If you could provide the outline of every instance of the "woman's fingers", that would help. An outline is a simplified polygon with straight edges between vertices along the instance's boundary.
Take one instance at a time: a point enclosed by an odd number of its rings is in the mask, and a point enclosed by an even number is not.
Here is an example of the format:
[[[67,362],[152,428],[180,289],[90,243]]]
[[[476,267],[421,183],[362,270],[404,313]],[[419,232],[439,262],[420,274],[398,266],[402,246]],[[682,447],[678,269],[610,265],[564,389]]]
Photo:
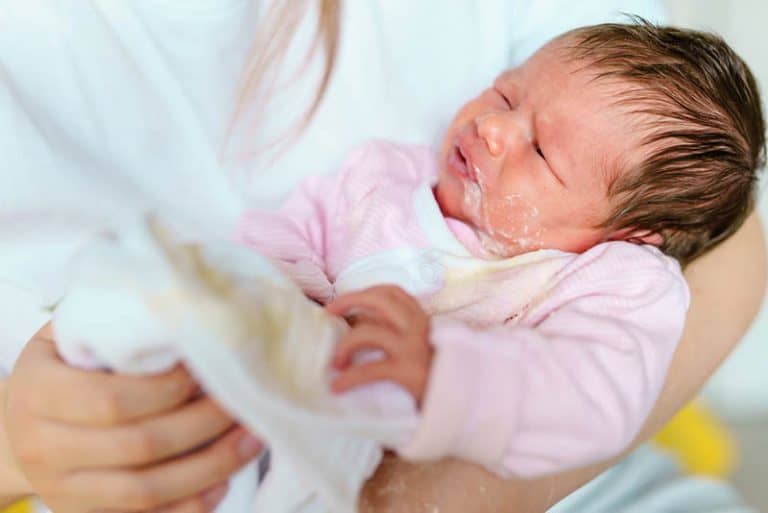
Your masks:
[[[198,386],[186,370],[179,366],[164,374],[152,376],[131,376],[74,369],[62,362],[56,353],[54,343],[48,339],[36,337],[28,343],[19,360],[20,365],[28,364],[23,370],[29,382],[36,383],[35,389],[45,389],[46,393],[33,393],[33,387],[29,387],[30,392],[24,402],[31,409],[40,413],[42,417],[67,423],[92,426],[114,426],[172,409],[184,403],[197,392]]]
[[[140,470],[88,471],[76,472],[67,476],[62,484],[72,495],[83,498],[83,502],[96,508],[111,509],[116,505],[126,511],[152,511],[161,508],[192,507],[179,502],[201,494],[229,478],[237,469],[257,456],[263,445],[241,428],[236,428],[210,445],[178,458]]]
[[[38,447],[42,463],[63,470],[72,468],[72,462],[77,462],[78,469],[106,467],[133,466],[151,464],[190,451],[215,439],[234,425],[233,419],[209,398],[203,397],[191,402],[170,413],[129,424],[108,428],[75,428],[59,422],[43,422],[38,426],[36,440],[49,440],[56,448]]]
[[[380,381],[390,381],[401,386],[411,394],[418,405],[422,402],[425,392],[428,379],[428,372],[418,366],[406,361],[378,361],[350,367],[339,374],[331,385],[333,392],[340,393],[364,384]]]
[[[365,349],[381,350],[390,357],[398,353],[403,343],[400,336],[395,333],[388,327],[370,323],[366,323],[357,325],[344,334],[337,344],[333,360],[333,366],[340,369],[348,366],[356,352]]]
[[[222,501],[228,490],[228,483],[222,483],[214,487],[193,497],[179,501],[170,505],[154,509],[145,513],[212,513],[218,505]],[[123,510],[106,509],[98,509],[91,513],[127,513]]]
[[[221,483],[212,488],[187,499],[183,499],[167,506],[161,506],[145,513],[212,513],[225,497],[229,488],[229,483]],[[108,509],[96,509],[91,513],[126,513],[126,510]]]
[[[149,513],[212,513],[222,500],[228,491],[228,487],[226,483],[216,486],[196,496],[176,503],[169,506],[158,508]]]
[[[81,374],[67,381],[72,386],[63,388],[60,393],[62,399],[58,405],[47,403],[48,418],[81,425],[109,427],[127,423],[175,409],[189,400],[199,391],[199,387],[183,367],[178,366],[168,373],[154,376],[133,376],[104,374],[100,376],[90,376],[93,381],[86,376],[90,372],[71,369],[63,370]],[[87,381],[93,388],[83,396],[82,392]],[[81,392],[81,399],[79,405],[75,399],[77,392]]]

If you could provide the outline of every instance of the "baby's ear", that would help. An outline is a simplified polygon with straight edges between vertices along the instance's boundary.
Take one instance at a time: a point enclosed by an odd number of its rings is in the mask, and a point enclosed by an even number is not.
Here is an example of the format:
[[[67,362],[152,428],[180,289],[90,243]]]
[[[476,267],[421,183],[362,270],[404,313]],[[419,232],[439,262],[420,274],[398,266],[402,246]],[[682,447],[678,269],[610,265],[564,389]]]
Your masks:
[[[647,244],[659,247],[663,244],[664,240],[663,236],[661,234],[647,230],[640,230],[624,229],[615,233],[611,240],[621,240],[637,244]]]

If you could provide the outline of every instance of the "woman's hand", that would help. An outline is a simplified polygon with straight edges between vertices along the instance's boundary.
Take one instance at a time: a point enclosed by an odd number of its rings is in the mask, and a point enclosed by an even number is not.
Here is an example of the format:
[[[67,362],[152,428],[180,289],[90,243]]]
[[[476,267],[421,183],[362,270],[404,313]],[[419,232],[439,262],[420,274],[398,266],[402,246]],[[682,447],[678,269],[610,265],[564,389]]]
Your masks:
[[[56,354],[51,327],[47,324],[25,347],[7,383],[6,410],[3,415],[8,438],[17,463],[33,490],[55,513],[83,513],[93,511],[161,511],[165,513],[205,512],[212,511],[224,495],[229,477],[240,467],[260,453],[261,444],[242,429],[210,399],[199,395],[198,387],[187,371],[180,367],[163,375],[140,377],[81,371],[65,365]]]

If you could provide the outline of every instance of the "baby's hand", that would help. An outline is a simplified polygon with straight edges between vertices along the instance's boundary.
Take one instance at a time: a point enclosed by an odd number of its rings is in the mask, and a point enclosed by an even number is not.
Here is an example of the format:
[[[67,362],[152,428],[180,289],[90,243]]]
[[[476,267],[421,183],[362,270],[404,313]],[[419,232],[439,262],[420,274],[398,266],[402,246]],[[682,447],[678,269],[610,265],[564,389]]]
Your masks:
[[[401,288],[394,286],[377,286],[340,296],[325,307],[330,314],[343,316],[350,321],[351,329],[339,340],[333,362],[334,367],[340,371],[332,385],[334,391],[338,393],[369,382],[388,380],[398,383],[411,393],[417,403],[421,404],[426,389],[433,352],[429,339],[430,318],[415,299]],[[352,358],[356,352],[365,349],[382,350],[385,354],[385,359],[351,365]]]

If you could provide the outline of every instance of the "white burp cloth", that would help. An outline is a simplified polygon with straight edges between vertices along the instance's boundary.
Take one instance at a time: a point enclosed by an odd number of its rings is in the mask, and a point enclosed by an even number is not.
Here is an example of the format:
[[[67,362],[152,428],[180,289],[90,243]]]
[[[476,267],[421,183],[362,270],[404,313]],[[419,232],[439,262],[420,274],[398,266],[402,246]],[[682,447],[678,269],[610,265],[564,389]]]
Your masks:
[[[119,372],[146,374],[167,371],[182,360],[209,394],[271,448],[272,466],[257,495],[255,512],[276,513],[354,513],[361,486],[380,462],[382,445],[394,448],[407,443],[416,428],[417,414],[413,400],[404,390],[387,382],[366,386],[336,397],[330,392],[330,361],[336,340],[347,327],[310,300],[269,262],[251,250],[223,240],[191,244],[179,243],[154,220],[140,219],[102,236],[84,249],[73,264],[69,291],[54,311],[54,331],[59,352],[69,363],[88,368],[107,368]]]

